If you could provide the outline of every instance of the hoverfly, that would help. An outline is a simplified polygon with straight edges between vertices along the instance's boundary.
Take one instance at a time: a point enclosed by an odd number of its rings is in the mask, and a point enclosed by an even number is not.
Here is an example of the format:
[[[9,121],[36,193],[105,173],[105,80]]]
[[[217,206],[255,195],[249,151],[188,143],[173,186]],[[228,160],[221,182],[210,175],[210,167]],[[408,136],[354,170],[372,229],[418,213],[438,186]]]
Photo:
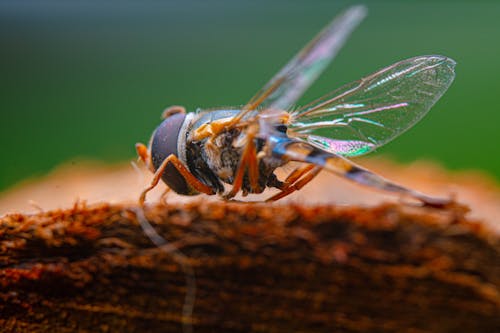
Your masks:
[[[144,203],[146,195],[162,179],[169,188],[182,195],[217,194],[229,200],[237,194],[260,193],[267,188],[276,188],[280,191],[266,200],[276,201],[300,189],[314,178],[323,169],[363,185],[417,199],[425,204],[437,206],[446,204],[450,200],[432,197],[392,182],[353,163],[347,158],[366,154],[387,143],[419,121],[444,93],[453,81],[455,62],[451,59],[440,55],[421,56],[403,60],[347,85],[303,107],[291,109],[296,101],[330,63],[351,33],[367,14],[364,6],[354,6],[339,15],[288,63],[242,108],[223,108],[186,113],[183,107],[176,106],[166,109],[163,114],[163,121],[153,133],[148,147],[139,143],[135,146],[139,156],[154,174],[152,184],[141,193],[140,202]],[[274,172],[278,168],[292,161],[301,163],[283,180],[279,180]],[[232,187],[226,191],[225,185]]]

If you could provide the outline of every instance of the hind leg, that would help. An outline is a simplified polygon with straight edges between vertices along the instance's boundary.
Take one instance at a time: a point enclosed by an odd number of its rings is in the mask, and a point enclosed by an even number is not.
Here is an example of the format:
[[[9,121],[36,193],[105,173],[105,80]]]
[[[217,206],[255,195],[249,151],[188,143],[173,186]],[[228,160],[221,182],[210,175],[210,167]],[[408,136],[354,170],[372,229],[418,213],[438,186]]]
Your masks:
[[[290,182],[285,181],[285,186],[280,192],[273,196],[267,199],[266,202],[272,201],[276,201],[283,198],[296,191],[301,189],[316,177],[322,169],[321,167],[313,165],[306,165],[305,167],[294,170],[287,178]]]

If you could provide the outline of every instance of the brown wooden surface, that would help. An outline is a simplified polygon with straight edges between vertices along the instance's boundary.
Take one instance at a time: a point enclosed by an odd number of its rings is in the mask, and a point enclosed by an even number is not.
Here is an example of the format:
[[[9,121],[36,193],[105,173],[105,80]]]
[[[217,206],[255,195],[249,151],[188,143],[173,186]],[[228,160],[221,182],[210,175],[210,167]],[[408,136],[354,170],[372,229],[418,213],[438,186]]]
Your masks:
[[[159,203],[153,194],[145,214],[156,230],[187,256],[187,262],[196,274],[196,298],[192,318],[182,316],[186,289],[185,273],[176,257],[155,246],[145,235],[131,210],[143,184],[130,169],[95,167],[65,169],[37,183],[23,185],[0,198],[0,209],[8,211],[26,204],[31,210],[39,210],[27,200],[34,200],[44,211],[33,214],[11,214],[0,218],[0,332],[181,332],[183,323],[192,321],[195,332],[500,332],[500,238],[498,188],[482,176],[468,175],[451,176],[442,170],[423,165],[405,168],[377,161],[369,167],[404,184],[426,192],[443,195],[454,192],[459,202],[465,202],[472,210],[458,204],[441,210],[404,205],[395,198],[345,184],[337,178],[325,175],[289,200],[274,204],[226,203],[205,197],[187,200],[170,195],[168,207]],[[119,201],[114,204],[69,204],[75,202],[75,194],[90,201]],[[51,209],[58,205],[71,208]]]
[[[463,218],[463,207],[452,207],[444,211],[431,209],[388,205],[372,208],[337,207],[329,206],[306,208],[295,205],[264,205],[228,203],[191,204],[184,207],[153,205],[145,212],[159,232],[171,241],[188,257],[197,277],[197,293],[193,319],[195,332],[402,332],[491,332],[500,330],[500,242],[483,226]],[[139,227],[134,214],[121,205],[103,205],[88,207],[81,205],[68,210],[54,211],[31,216],[13,215],[1,219],[0,322],[2,332],[97,332],[181,332],[180,322],[185,291],[184,274],[172,257],[151,244]]]

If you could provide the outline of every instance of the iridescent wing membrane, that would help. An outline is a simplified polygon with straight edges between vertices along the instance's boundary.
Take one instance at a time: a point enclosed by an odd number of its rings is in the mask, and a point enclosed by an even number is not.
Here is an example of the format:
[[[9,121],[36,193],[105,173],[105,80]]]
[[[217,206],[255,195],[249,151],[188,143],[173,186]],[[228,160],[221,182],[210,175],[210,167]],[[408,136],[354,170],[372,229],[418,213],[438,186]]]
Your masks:
[[[385,144],[409,128],[421,119],[444,93],[453,81],[455,62],[447,57],[433,55],[417,57],[401,61],[374,73],[358,81],[349,84],[325,96],[294,112],[290,134],[326,151],[345,156],[358,156],[369,152]]]
[[[401,61],[345,86],[319,99],[292,113],[292,124],[289,129],[289,134],[326,151],[348,157],[358,156],[372,151],[390,141],[419,121],[445,92],[453,80],[455,62],[449,58],[434,55],[417,57]],[[242,119],[249,111],[274,109],[287,110],[294,104],[330,63],[353,31],[365,17],[367,11],[364,6],[353,6],[338,16],[325,28],[289,62],[245,105],[240,113],[234,118],[235,122]]]
[[[240,120],[249,112],[258,109],[262,110],[267,109],[278,109],[285,110],[289,109],[324,70],[329,64],[343,45],[349,36],[366,15],[366,8],[363,6],[353,6],[338,16],[278,72],[242,109],[241,113],[234,118]]]

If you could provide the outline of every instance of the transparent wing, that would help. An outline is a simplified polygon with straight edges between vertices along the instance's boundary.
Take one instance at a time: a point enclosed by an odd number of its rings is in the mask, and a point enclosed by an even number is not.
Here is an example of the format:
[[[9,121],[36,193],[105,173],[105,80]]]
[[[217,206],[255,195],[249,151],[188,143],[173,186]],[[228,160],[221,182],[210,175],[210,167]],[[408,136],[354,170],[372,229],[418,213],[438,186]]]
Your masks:
[[[366,15],[366,8],[363,6],[353,6],[338,16],[325,28],[291,60],[249,101],[237,118],[240,119],[247,113],[258,108],[267,109],[280,109],[285,110],[291,107],[305,91],[316,79],[333,59],[354,29],[362,20]]]
[[[369,152],[385,144],[412,126],[421,119],[444,93],[453,81],[455,62],[451,59],[443,56],[433,55],[412,58],[395,63],[360,80],[349,84],[319,99],[292,113],[292,123],[289,129],[291,134],[324,150],[345,156],[358,156]]]

